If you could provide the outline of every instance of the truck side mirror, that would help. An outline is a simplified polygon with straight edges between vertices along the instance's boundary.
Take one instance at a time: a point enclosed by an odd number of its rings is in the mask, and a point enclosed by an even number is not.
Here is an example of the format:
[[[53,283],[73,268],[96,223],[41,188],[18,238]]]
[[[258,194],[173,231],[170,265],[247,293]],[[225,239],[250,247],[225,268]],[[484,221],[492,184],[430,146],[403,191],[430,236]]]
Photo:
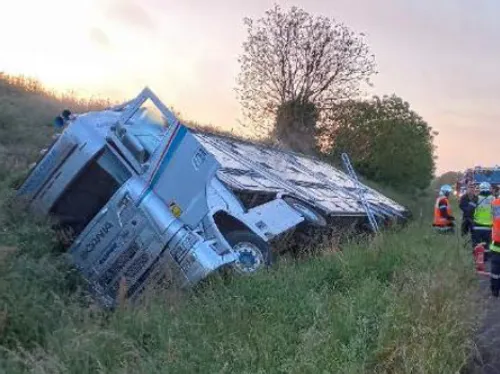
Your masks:
[[[64,120],[69,120],[69,119],[71,115],[71,111],[67,109],[65,109],[64,111],[63,109],[62,116]]]
[[[134,136],[129,134],[125,132],[123,136],[122,141],[124,145],[133,155],[141,164],[145,162],[147,157],[147,152],[139,141]]]

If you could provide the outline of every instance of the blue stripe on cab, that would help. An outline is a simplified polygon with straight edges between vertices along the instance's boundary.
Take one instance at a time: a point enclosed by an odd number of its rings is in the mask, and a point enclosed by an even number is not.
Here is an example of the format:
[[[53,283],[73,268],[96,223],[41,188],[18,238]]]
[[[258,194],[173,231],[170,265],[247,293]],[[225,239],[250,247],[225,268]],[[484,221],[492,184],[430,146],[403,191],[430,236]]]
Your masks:
[[[180,127],[164,157],[151,183],[151,189],[157,184],[158,180],[163,172],[170,162],[175,152],[184,138],[187,132],[187,128],[181,124]]]
[[[150,184],[144,193],[139,200],[137,205],[140,205],[146,196],[151,192],[154,187],[158,182],[162,174],[170,162],[175,152],[181,143],[187,133],[187,128],[181,124],[176,134],[163,158],[160,162],[160,165],[157,170]]]

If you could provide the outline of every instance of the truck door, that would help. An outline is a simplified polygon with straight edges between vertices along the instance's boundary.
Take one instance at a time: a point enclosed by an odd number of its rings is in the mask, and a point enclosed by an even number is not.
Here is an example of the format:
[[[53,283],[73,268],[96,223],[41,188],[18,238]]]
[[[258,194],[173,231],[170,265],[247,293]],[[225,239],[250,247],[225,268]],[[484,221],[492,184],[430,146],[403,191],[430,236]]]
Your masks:
[[[123,128],[133,128],[139,143],[145,150],[147,161],[143,163],[145,172],[141,175],[148,186],[147,190],[143,191],[141,199],[145,198],[148,193],[154,192],[177,218],[181,219],[184,224],[193,229],[199,224],[208,212],[206,192],[208,183],[214,178],[217,170],[220,166],[213,155],[209,153],[191,132],[177,120],[174,116],[150,90],[145,89],[132,107],[129,112],[125,113],[120,121]]]

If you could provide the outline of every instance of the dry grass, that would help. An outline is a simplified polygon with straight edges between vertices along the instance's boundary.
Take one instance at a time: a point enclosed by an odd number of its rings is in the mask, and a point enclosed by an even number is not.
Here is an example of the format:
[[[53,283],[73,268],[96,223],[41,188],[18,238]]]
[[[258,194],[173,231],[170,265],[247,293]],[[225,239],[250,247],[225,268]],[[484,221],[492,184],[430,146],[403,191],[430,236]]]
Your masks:
[[[71,92],[64,94],[59,94],[44,87],[39,81],[24,77],[12,76],[0,73],[0,180],[14,172],[23,171],[39,157],[39,151],[50,144],[53,131],[52,123],[55,117],[68,107],[74,114],[93,110],[100,110],[119,103],[97,97],[85,99],[76,98]],[[232,131],[226,131],[215,126],[201,124],[183,117],[183,121],[188,127],[201,132],[210,133],[242,140],[248,140],[239,136]],[[271,144],[270,139],[256,139],[253,141],[267,145]]]
[[[77,99],[70,95],[59,95],[46,89],[38,82],[29,78],[8,76],[0,73],[0,180],[6,177],[12,173],[25,170],[27,166],[39,157],[40,150],[50,144],[52,133],[52,120],[65,109],[69,108],[74,112],[82,112],[95,109],[100,109],[109,105],[109,101],[98,99]]]

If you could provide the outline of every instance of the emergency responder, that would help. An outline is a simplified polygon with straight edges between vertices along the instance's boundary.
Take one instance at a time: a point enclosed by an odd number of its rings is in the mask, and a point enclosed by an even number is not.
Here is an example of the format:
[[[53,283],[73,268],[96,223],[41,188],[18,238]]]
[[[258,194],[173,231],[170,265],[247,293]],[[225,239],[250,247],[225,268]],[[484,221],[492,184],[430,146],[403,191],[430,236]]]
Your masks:
[[[491,231],[493,220],[491,204],[494,199],[492,192],[491,185],[487,182],[482,182],[479,186],[479,193],[473,216],[473,226],[471,236],[473,248],[480,243],[485,243],[487,249],[491,241]]]
[[[455,224],[454,225],[455,219],[452,213],[448,198],[453,188],[449,185],[443,185],[440,189],[440,193],[436,200],[434,210],[434,218],[433,227],[437,229],[441,233],[453,232]]]
[[[464,236],[471,232],[473,224],[473,216],[474,212],[477,202],[477,197],[475,193],[475,187],[472,183],[467,186],[467,190],[465,194],[460,198],[459,206],[463,213],[461,226],[461,230],[462,236]]]
[[[493,217],[492,234],[492,241],[490,247],[490,251],[489,256],[491,261],[490,276],[490,285],[492,294],[495,298],[499,296],[500,288],[500,197],[497,196],[492,203],[492,213]]]

